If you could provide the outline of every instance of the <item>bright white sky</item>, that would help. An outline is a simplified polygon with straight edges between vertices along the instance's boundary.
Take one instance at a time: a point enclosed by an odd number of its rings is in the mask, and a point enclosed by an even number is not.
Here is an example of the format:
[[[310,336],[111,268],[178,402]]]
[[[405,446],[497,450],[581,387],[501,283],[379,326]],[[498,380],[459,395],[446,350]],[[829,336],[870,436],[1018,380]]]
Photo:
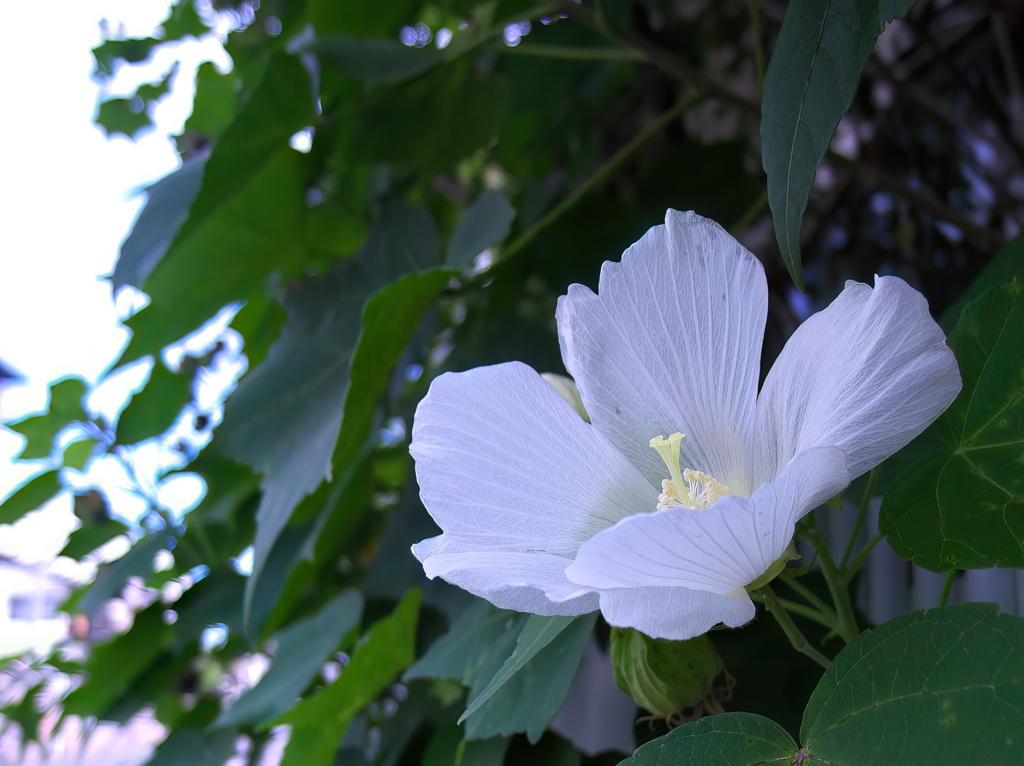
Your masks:
[[[93,382],[114,360],[128,337],[119,324],[109,284],[101,279],[113,270],[119,247],[143,201],[136,191],[175,168],[179,160],[168,135],[179,131],[191,108],[195,68],[201,60],[212,59],[225,69],[229,60],[214,35],[186,42],[175,51],[183,61],[171,96],[156,108],[157,129],[132,142],[121,136],[108,140],[92,120],[100,90],[90,77],[93,65],[90,49],[101,41],[100,20],[106,18],[112,31],[122,26],[126,36],[148,36],[168,13],[168,0],[77,0],[48,7],[55,18],[40,17],[40,5],[13,2],[4,8],[5,39],[0,47],[0,91],[5,117],[0,123],[0,146],[6,147],[0,180],[0,358],[28,379],[28,384],[0,392],[0,418],[8,422],[45,407],[47,384],[72,373]],[[25,518],[16,528],[0,527],[0,553],[36,560],[55,556],[73,522],[67,498],[44,511]],[[4,497],[33,470],[11,464],[22,443],[21,437],[0,427],[0,497]],[[115,84],[110,93],[124,96],[138,80],[157,81],[174,62],[170,50],[137,76],[129,73]]]

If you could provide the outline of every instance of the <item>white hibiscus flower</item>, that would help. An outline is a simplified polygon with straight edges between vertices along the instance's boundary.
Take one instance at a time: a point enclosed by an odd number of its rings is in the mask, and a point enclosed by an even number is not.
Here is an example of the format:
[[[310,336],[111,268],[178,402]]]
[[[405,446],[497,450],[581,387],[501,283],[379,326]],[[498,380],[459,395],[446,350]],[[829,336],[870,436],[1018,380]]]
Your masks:
[[[617,262],[603,265],[598,293],[576,284],[558,301],[557,319],[563,359],[580,392],[589,423],[537,373],[519,362],[439,376],[416,411],[411,450],[424,505],[445,533],[412,547],[430,578],[439,576],[501,607],[544,615],[577,615],[600,609],[610,625],[635,628],[653,637],[681,640],[700,635],[719,623],[737,627],[752,619],[756,610],[745,589],[786,551],[797,520],[913,439],[951,403],[961,386],[957,364],[922,295],[896,277],[876,277],[874,286],[851,282],[829,307],[808,319],[789,340],[757,395],[760,352],[767,311],[767,286],[761,263],[715,223],[691,213],[668,212],[664,226],[655,226]]]

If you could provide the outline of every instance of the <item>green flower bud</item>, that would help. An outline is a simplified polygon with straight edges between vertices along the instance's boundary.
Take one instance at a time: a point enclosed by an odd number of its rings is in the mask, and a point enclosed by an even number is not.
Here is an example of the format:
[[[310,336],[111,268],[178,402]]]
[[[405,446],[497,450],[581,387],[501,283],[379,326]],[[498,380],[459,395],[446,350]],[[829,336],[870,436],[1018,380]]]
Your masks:
[[[617,686],[633,698],[639,705],[654,714],[667,717],[698,704],[710,694],[714,680],[724,667],[706,634],[683,642],[651,638],[635,630],[627,628],[613,628],[611,634],[611,653]]]

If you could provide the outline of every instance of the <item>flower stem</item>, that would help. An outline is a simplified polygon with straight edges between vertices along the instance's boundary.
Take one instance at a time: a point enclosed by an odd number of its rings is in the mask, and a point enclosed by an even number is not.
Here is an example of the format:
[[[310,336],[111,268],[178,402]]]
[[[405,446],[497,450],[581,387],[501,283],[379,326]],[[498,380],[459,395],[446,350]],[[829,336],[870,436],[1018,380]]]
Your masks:
[[[838,628],[838,619],[835,611],[831,608],[809,588],[793,577],[782,574],[782,581],[785,585],[793,590],[800,595],[830,621],[827,627],[834,628]]]
[[[530,56],[548,58],[578,60],[621,60],[644,61],[643,56],[633,48],[621,47],[572,46],[535,43],[513,47],[506,47],[503,52],[510,55]]]
[[[612,176],[625,161],[650,138],[662,130],[670,123],[688,109],[705,100],[703,95],[682,97],[676,104],[646,126],[623,147],[600,167],[580,186],[573,191],[528,230],[503,250],[502,259],[507,259],[530,243],[541,231],[563,215],[590,192]]]
[[[837,632],[847,645],[853,641],[860,632],[854,612],[846,582],[841,576],[828,548],[816,525],[812,524],[807,536],[816,549],[821,570],[831,595],[838,619]]]
[[[848,584],[867,558],[873,549],[885,536],[879,531],[868,542],[849,565],[845,569],[843,577],[844,583]]]
[[[795,624],[783,605],[769,585],[764,585],[759,590],[766,608],[774,617],[786,635],[795,650],[807,656],[824,668],[829,668],[830,661],[813,647]]]
[[[937,606],[942,607],[947,604],[956,576],[958,570],[954,569],[947,574],[939,599]]]
[[[839,568],[845,579],[847,576],[847,568],[853,548],[866,519],[871,501],[879,478],[879,469],[877,466],[869,473],[856,520],[843,554]]]
[[[788,612],[800,615],[834,631],[836,624],[834,615],[824,613],[819,610],[797,602],[781,598],[778,598],[778,603]],[[750,594],[752,599],[767,606],[765,597],[761,594],[760,590]]]

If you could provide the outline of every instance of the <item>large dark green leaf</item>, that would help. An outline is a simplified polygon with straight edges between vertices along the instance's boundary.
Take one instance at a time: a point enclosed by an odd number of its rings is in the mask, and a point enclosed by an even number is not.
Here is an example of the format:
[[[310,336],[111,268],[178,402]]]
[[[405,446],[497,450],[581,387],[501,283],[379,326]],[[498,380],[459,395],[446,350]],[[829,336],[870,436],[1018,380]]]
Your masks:
[[[315,617],[296,622],[276,635],[276,650],[274,658],[267,672],[256,686],[244,694],[220,715],[214,725],[218,727],[232,727],[244,724],[260,724],[280,715],[293,707],[298,697],[309,685],[323,664],[358,623],[362,613],[362,595],[359,591],[349,590],[325,605]]]
[[[429,69],[441,61],[441,53],[435,48],[418,49],[406,46],[396,39],[363,38],[340,35],[333,35],[318,38],[307,48],[320,56],[321,60],[351,77],[369,82],[392,82],[412,77]]]
[[[539,740],[563,704],[596,621],[596,613],[577,618],[531,616],[519,636],[516,648],[483,690],[472,694],[465,715],[467,739],[485,739],[524,732],[533,744]]]
[[[189,728],[174,729],[164,742],[160,744],[147,766],[180,766],[187,763],[191,766],[221,766],[228,761],[236,751],[237,733],[230,730],[221,730],[209,736],[198,730]]]
[[[49,471],[35,477],[8,497],[0,506],[0,523],[5,524],[13,523],[28,513],[38,509],[60,491],[62,487],[57,471]]]
[[[739,712],[709,716],[679,727],[668,734],[640,747],[631,757],[622,762],[621,766],[667,766],[671,764],[686,764],[690,766],[751,766],[768,762],[788,763],[798,748],[788,733],[774,721],[757,715]]]
[[[391,616],[377,622],[356,650],[342,674],[322,692],[296,706],[289,712],[275,720],[275,724],[285,723],[292,725],[292,734],[282,762],[283,766],[327,766],[334,762],[334,754],[352,718],[391,682],[414,659],[416,627],[419,609],[419,594],[415,590],[408,593]]]
[[[116,430],[118,443],[131,444],[160,435],[170,427],[191,398],[192,377],[183,371],[173,373],[158,358],[154,363],[150,376],[143,389],[134,395],[119,417]]]
[[[213,149],[205,166],[201,184],[187,216],[160,260],[152,268],[143,285],[153,302],[127,322],[134,333],[122,363],[156,351],[197,328],[228,303],[246,299],[252,291],[263,288],[266,277],[273,272],[288,277],[302,270],[305,252],[302,246],[305,209],[306,157],[287,146],[289,137],[314,120],[314,104],[309,76],[297,58],[277,52],[270,57],[261,80]]]
[[[497,191],[486,191],[477,198],[461,217],[449,241],[445,259],[447,263],[457,268],[465,268],[471,265],[475,256],[487,248],[501,241],[508,233],[516,213],[504,193]]]
[[[418,78],[393,86],[388,96],[374,99],[359,110],[344,118],[349,130],[349,140],[343,144],[343,162],[360,161],[384,162],[413,168],[427,179],[441,172],[451,172],[457,162],[489,144],[497,135],[508,104],[508,90],[504,80],[495,76],[486,77],[463,61],[437,67]]]
[[[896,552],[921,566],[941,572],[952,568],[1024,567],[1024,355],[1024,277],[1008,285],[994,287],[965,307],[949,341],[957,356],[964,384],[961,394],[933,427],[949,449],[906,470],[891,483],[881,508],[880,527]]]
[[[765,77],[762,104],[762,162],[768,178],[768,196],[782,257],[795,283],[803,290],[800,244],[801,222],[817,168],[824,156],[836,127],[852,102],[863,67],[886,20],[880,17],[878,0],[793,0],[788,4],[782,27]],[[895,15],[899,9],[895,3],[887,3],[883,15]]]
[[[157,181],[146,190],[146,203],[135,222],[130,233],[123,243],[111,280],[115,290],[126,284],[141,288],[149,275],[164,255],[174,236],[186,218],[190,207],[200,187],[206,162],[206,155],[184,162],[181,167]]]
[[[172,640],[173,630],[163,619],[164,606],[158,602],[136,614],[134,623],[129,631],[95,647],[86,666],[89,674],[87,681],[68,696],[64,702],[64,713],[70,715],[93,715],[107,718],[110,710],[138,677],[152,665],[155,659]]]
[[[428,269],[439,261],[439,245],[432,221],[422,209],[398,203],[383,210],[361,251],[285,300],[289,318],[262,365],[246,376],[228,403],[214,445],[218,450],[264,473],[263,496],[258,512],[253,576],[248,594],[250,599],[264,561],[298,501],[315,489],[329,472],[333,454],[342,456],[341,471],[367,438],[377,399],[390,370],[418,323],[423,311],[445,282],[444,272],[412,276],[390,287],[384,287],[406,272]],[[383,291],[367,304],[376,291]]]
[[[1018,276],[1024,276],[1024,234],[1005,244],[971,283],[960,297],[943,313],[940,324],[947,333],[954,329],[964,308],[970,303],[981,296],[989,288],[1011,282]]]
[[[94,582],[71,597],[62,608],[66,611],[82,613],[91,618],[106,601],[120,594],[129,578],[138,576],[145,579],[154,572],[155,557],[160,550],[170,547],[173,536],[165,530],[150,534],[137,542],[123,557],[101,567]]]
[[[19,457],[24,460],[36,459],[49,457],[52,451],[54,437],[71,422],[88,420],[88,416],[81,403],[86,393],[86,386],[83,380],[76,378],[67,378],[53,384],[50,390],[50,403],[47,413],[27,418],[6,426],[12,430],[25,436],[28,441]]]
[[[496,609],[481,599],[476,599],[457,619],[447,634],[438,639],[423,656],[403,675],[406,681],[424,678],[457,679],[468,687],[482,690],[512,653],[516,645],[516,641],[529,617],[523,614]]]
[[[862,634],[836,657],[808,702],[801,732],[805,751],[825,762],[859,764],[881,763],[1016,764],[1024,762],[1024,623],[1024,618],[1000,614],[994,604],[968,604],[910,613]]]
[[[209,139],[214,139],[222,133],[232,121],[237,100],[236,81],[233,73],[222,74],[212,62],[204,62],[196,71],[196,93],[191,114],[185,124],[184,129],[186,133],[192,132],[200,134]]]

